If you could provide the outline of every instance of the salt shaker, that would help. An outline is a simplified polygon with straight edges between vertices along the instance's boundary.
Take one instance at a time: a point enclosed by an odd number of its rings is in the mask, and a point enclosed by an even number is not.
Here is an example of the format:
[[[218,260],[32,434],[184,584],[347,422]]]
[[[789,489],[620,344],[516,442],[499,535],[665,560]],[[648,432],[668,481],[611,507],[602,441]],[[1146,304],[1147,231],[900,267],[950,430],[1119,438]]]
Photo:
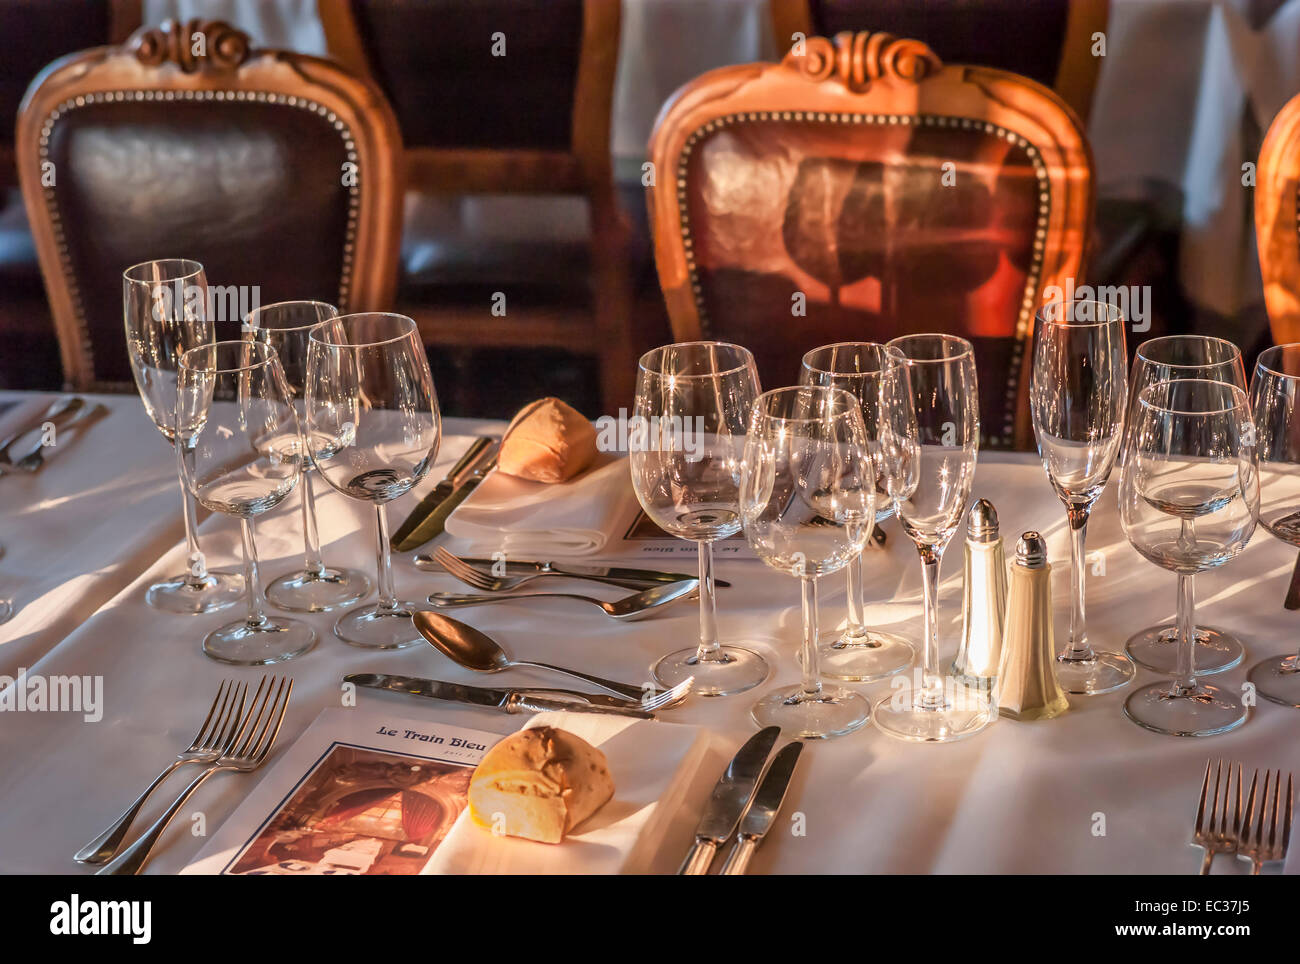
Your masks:
[[[991,687],[997,674],[1003,641],[1003,629],[1007,595],[1006,559],[995,507],[986,499],[979,499],[968,512],[964,559],[963,620],[962,640],[951,671],[970,685],[983,689]]]
[[[1069,705],[1066,695],[1056,679],[1050,582],[1050,571],[1044,538],[1037,532],[1030,531],[1023,534],[1017,545],[1016,558],[1011,570],[1003,639],[994,698],[1001,715],[1018,720],[1050,719],[1066,711]]]

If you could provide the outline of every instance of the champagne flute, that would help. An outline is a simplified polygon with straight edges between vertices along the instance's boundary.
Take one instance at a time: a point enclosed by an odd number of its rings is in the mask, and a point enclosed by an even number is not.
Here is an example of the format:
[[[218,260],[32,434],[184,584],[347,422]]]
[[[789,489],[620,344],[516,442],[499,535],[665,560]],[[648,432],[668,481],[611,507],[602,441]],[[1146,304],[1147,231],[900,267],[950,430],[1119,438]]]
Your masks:
[[[1251,398],[1257,442],[1260,482],[1259,523],[1277,538],[1291,546],[1300,547],[1300,368],[1300,344],[1294,343],[1270,348],[1259,354],[1251,387]],[[1276,703],[1300,708],[1300,653],[1266,659],[1252,667],[1246,676],[1260,695]]]
[[[329,611],[354,603],[368,595],[371,584],[365,575],[353,569],[325,566],[321,551],[311,479],[314,466],[308,458],[303,461],[303,476],[300,488],[305,557],[305,568],[276,578],[265,588],[266,596],[270,603],[283,610],[301,612]],[[337,309],[321,301],[288,301],[257,307],[246,317],[243,330],[246,339],[263,342],[275,349],[295,403],[300,426],[305,425],[303,398],[310,331],[323,322],[339,315]]]
[[[1121,523],[1130,542],[1148,561],[1178,574],[1178,662],[1173,683],[1159,683],[1136,690],[1125,703],[1125,714],[1135,723],[1153,731],[1180,736],[1206,736],[1230,730],[1245,721],[1247,709],[1231,691],[1202,682],[1195,675],[1193,574],[1228,563],[1244,548],[1254,530],[1259,510],[1259,485],[1254,426],[1245,392],[1236,385],[1202,379],[1184,379],[1156,383],[1143,390],[1127,434],[1120,490]]]
[[[178,363],[185,350],[213,342],[213,327],[207,313],[208,287],[203,267],[196,261],[181,259],[165,259],[137,264],[122,272],[125,334],[133,376],[148,415],[169,443],[174,445]],[[198,542],[195,501],[186,487],[178,449],[177,471],[182,492],[188,571],[149,586],[145,599],[153,607],[167,612],[199,614],[235,605],[243,595],[242,577],[235,573],[208,569]]]
[[[1089,642],[1085,624],[1086,530],[1092,507],[1104,489],[1120,448],[1127,397],[1125,319],[1118,307],[1087,300],[1047,303],[1037,313],[1030,404],[1037,446],[1047,477],[1066,508],[1071,537],[1072,599],[1070,634],[1056,661],[1056,677],[1068,694],[1093,695],[1111,691],[1130,683],[1137,668],[1124,653],[1095,650]]]
[[[655,680],[667,689],[693,676],[695,693],[710,696],[733,694],[752,688],[767,679],[768,665],[760,655],[742,646],[718,642],[712,543],[740,532],[739,486],[745,437],[754,402],[759,393],[756,365],[749,351],[737,345],[705,341],[664,346],[646,353],[640,360],[634,414],[638,431],[629,431],[629,463],[634,490],[647,516],[671,535],[697,542],[699,562],[700,629],[698,646],[673,652],[659,661],[654,670]]]
[[[1246,390],[1247,384],[1241,353],[1237,346],[1223,339],[1198,335],[1171,335],[1146,341],[1138,347],[1130,379],[1128,421],[1133,421],[1141,393],[1148,386],[1157,382],[1185,379],[1200,379],[1229,383]],[[1177,626],[1159,625],[1141,630],[1126,641],[1125,649],[1137,664],[1164,674],[1173,674],[1177,668],[1179,650]],[[1219,628],[1199,626],[1195,628],[1195,663],[1197,675],[1209,675],[1233,668],[1244,659],[1244,647],[1236,636]]]
[[[176,412],[176,440],[188,489],[207,509],[241,519],[248,604],[248,617],[213,630],[203,641],[203,651],[217,661],[240,665],[258,665],[289,660],[312,649],[318,639],[314,629],[295,619],[267,616],[259,578],[253,519],[280,504],[298,483],[302,459],[299,429],[288,386],[273,348],[241,340],[218,342],[190,349],[179,359]]]
[[[399,600],[393,583],[385,504],[409,491],[427,475],[436,458],[441,436],[440,412],[429,364],[414,320],[393,313],[357,313],[331,319],[310,331],[306,374],[304,434],[312,460],[326,481],[345,496],[375,505],[377,535],[378,603],[346,611],[335,623],[335,634],[350,645],[372,649],[397,649],[424,644],[410,617],[417,604]]]
[[[884,457],[887,465],[886,484],[905,532],[916,544],[921,562],[924,597],[923,664],[910,694],[907,686],[894,686],[894,694],[875,703],[872,717],[879,730],[895,738],[920,742],[950,742],[975,734],[996,720],[997,713],[986,694],[956,678],[940,674],[938,656],[938,588],[941,557],[960,525],[972,487],[979,436],[978,387],[973,346],[963,338],[941,334],[919,334],[900,337],[887,343],[904,355],[904,364],[887,372],[884,384]]]
[[[903,363],[903,356],[897,349],[870,342],[847,342],[818,347],[804,355],[801,367],[800,384],[837,387],[849,391],[858,399],[879,496],[876,502],[875,523],[879,524],[894,515],[893,503],[887,498],[886,468],[880,441],[882,415],[881,389],[887,367]],[[912,665],[915,653],[908,639],[896,634],[870,630],[865,626],[863,554],[856,554],[845,565],[848,585],[848,620],[845,630],[831,633],[821,641],[819,655],[823,674],[834,678],[862,681],[881,679]]]
[[[851,393],[834,387],[802,386],[766,392],[755,401],[744,455],[740,487],[743,528],[749,544],[768,566],[799,578],[802,589],[803,640],[802,655],[803,676],[800,686],[773,691],[756,703],[750,712],[760,727],[779,725],[788,737],[810,739],[836,737],[859,728],[871,718],[870,702],[850,688],[823,685],[819,668],[817,577],[839,570],[860,554],[874,524],[876,493],[873,467],[861,414],[861,402]]]

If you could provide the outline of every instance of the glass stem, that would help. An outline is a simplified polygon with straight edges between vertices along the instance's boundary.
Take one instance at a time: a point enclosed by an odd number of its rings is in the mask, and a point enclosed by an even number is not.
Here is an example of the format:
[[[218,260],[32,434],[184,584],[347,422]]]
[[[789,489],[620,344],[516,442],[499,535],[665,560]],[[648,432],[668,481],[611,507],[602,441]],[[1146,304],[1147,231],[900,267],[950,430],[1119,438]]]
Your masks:
[[[383,611],[395,611],[399,608],[392,576],[388,526],[386,515],[386,505],[379,502],[376,506],[377,530],[377,588],[379,596],[378,608]]]
[[[716,606],[712,548],[711,542],[701,540],[698,544],[700,621],[699,630],[699,645],[696,656],[699,661],[718,661],[722,659],[716,625]]]
[[[803,628],[801,692],[804,700],[819,699],[822,689],[821,678],[818,657],[818,606],[816,581],[814,577],[801,576]]]
[[[183,502],[183,510],[187,551],[187,573],[185,577],[186,584],[190,589],[199,590],[206,587],[208,576],[205,559],[197,539],[197,501],[186,484],[183,463],[183,451],[182,444],[179,440],[174,444]]]
[[[1092,660],[1096,657],[1087,639],[1085,620],[1086,532],[1090,514],[1091,504],[1066,504],[1070,530],[1072,597],[1070,632],[1068,641],[1060,657],[1067,660]]]
[[[265,626],[267,619],[265,612],[265,599],[259,576],[252,517],[242,517],[241,522],[245,567],[245,576],[248,594],[248,607],[247,626],[252,629],[259,629]]]
[[[946,706],[942,678],[938,670],[938,606],[939,574],[942,552],[938,547],[920,547],[923,582],[923,593],[925,614],[923,650],[922,682],[916,703],[922,709],[939,709]]]
[[[320,548],[320,542],[316,519],[314,496],[311,481],[312,475],[309,466],[301,476],[302,508],[305,556],[305,572],[318,577],[324,576],[325,569]]]
[[[864,579],[862,557],[861,553],[849,560],[847,567],[847,626],[841,638],[842,642],[860,644],[868,642],[868,631],[865,624],[864,589]]]
[[[1171,691],[1171,695],[1177,697],[1188,695],[1195,690],[1195,618],[1194,581],[1191,575],[1179,574],[1178,581],[1177,626],[1178,634],[1178,647],[1175,679]]]

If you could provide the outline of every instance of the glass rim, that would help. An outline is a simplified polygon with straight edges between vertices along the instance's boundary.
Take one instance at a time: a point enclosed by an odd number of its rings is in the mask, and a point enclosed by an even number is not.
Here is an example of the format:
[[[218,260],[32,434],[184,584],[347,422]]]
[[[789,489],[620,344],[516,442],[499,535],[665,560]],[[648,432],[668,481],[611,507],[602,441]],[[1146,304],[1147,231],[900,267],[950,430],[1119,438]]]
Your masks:
[[[961,336],[944,333],[926,333],[922,332],[899,336],[887,342],[885,346],[896,348],[902,353],[904,362],[908,365],[942,363],[957,361],[969,356],[974,357],[974,346],[969,340]],[[940,339],[947,343],[959,344],[963,346],[962,351],[957,354],[938,358],[912,358],[897,345],[898,342],[917,338],[931,338]]]
[[[418,334],[418,326],[414,320],[408,316],[395,312],[353,312],[335,316],[315,325],[309,333],[309,341],[329,348],[344,349],[374,348],[408,339]],[[409,325],[408,330],[400,334],[378,340],[354,342],[350,341],[337,343],[323,340],[317,337],[317,331],[326,324],[339,323],[356,318],[383,318],[398,319]]]
[[[703,378],[714,378],[733,374],[748,369],[753,362],[752,353],[745,347],[734,343],[704,339],[684,342],[676,342],[650,349],[641,356],[638,362],[638,370],[657,377],[686,379]],[[706,345],[734,349],[742,353],[746,360],[742,363],[733,367],[712,372],[692,373],[672,373],[648,367],[647,361],[651,356],[671,348],[697,347]]]
[[[1232,341],[1214,336],[1190,334],[1173,334],[1156,337],[1143,342],[1136,348],[1135,357],[1151,364],[1178,369],[1187,369],[1208,368],[1231,363],[1242,358],[1240,348]],[[1193,340],[1225,345],[1233,351],[1229,358],[1216,362],[1186,363],[1164,362],[1150,358],[1143,352],[1147,347],[1161,342],[1188,341]]]
[[[179,358],[178,367],[192,372],[213,375],[226,374],[256,370],[278,360],[278,354],[273,347],[264,343],[242,339],[231,339],[211,342],[188,349]],[[201,352],[211,352],[215,355],[218,349],[236,345],[246,350],[251,347],[259,350],[263,357],[258,361],[242,365],[228,367],[212,366],[198,366],[186,363],[186,359]]]
[[[1139,404],[1154,411],[1165,412],[1173,415],[1198,416],[1209,416],[1226,414],[1244,405],[1249,415],[1249,398],[1245,390],[1234,384],[1213,379],[1164,379],[1145,386],[1139,396]],[[1182,409],[1156,403],[1147,398],[1160,388],[1167,386],[1191,386],[1196,384],[1213,385],[1228,389],[1236,400],[1236,404],[1213,409],[1195,410]]]
[[[250,325],[248,320],[259,313],[271,309],[293,305],[326,307],[335,313],[330,317],[307,324],[281,327],[274,326],[266,330],[271,330],[289,332],[307,330],[341,317],[339,310],[335,305],[314,299],[291,299],[257,306],[244,317],[243,326],[245,330],[262,330],[267,326],[259,325]]]
[[[1045,324],[1067,328],[1080,328],[1099,327],[1118,323],[1122,324],[1125,320],[1124,314],[1118,307],[1107,302],[1096,299],[1075,299],[1067,303],[1073,305],[1084,304],[1100,306],[1115,314],[1115,317],[1110,317],[1088,321],[1056,319],[1046,316],[1045,311],[1054,306],[1068,304],[1063,300],[1045,302],[1036,310],[1036,318]]]
[[[204,272],[203,264],[195,260],[184,258],[163,258],[146,260],[132,265],[122,270],[122,276],[125,281],[136,284],[168,284],[192,278]],[[133,277],[132,273],[148,265],[174,264],[188,267],[186,271],[180,274],[162,279]]]
[[[801,360],[801,366],[810,372],[835,378],[865,378],[882,374],[887,370],[886,365],[874,370],[853,372],[835,371],[810,364],[808,359],[815,353],[844,348],[856,348],[869,347],[881,349],[887,358],[895,358],[899,361],[906,361],[906,356],[897,348],[888,343],[853,341],[846,341],[827,344],[811,349],[805,353]]]
[[[752,415],[773,422],[800,423],[820,422],[860,414],[860,402],[851,392],[834,386],[818,385],[814,386],[798,385],[777,388],[763,392],[754,400]],[[759,411],[767,399],[769,401],[779,396],[800,392],[826,393],[833,399],[837,396],[844,396],[846,403],[845,409],[828,416],[790,416],[778,415]]]
[[[1265,357],[1273,353],[1280,353],[1285,349],[1293,349],[1300,350],[1300,342],[1293,342],[1270,346],[1260,352],[1256,359],[1256,371],[1263,371],[1273,376],[1289,379],[1300,379],[1300,374],[1289,374],[1278,370],[1265,362]]]

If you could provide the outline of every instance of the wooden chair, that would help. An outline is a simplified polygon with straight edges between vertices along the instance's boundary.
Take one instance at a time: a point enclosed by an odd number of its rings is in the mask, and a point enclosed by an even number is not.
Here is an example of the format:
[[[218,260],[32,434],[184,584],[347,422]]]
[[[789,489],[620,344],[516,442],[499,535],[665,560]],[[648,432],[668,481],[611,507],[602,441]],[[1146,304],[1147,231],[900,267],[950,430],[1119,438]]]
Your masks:
[[[1300,341],[1300,94],[1285,104],[1271,123],[1261,148],[1257,166],[1254,196],[1256,237],[1267,313],[1274,344],[1284,344]]]
[[[403,130],[408,187],[414,192],[446,198],[489,194],[570,196],[585,199],[591,229],[585,241],[573,244],[477,242],[462,236],[438,236],[423,247],[436,253],[432,267],[407,263],[399,289],[398,308],[416,319],[426,343],[453,348],[554,347],[597,358],[603,404],[609,412],[632,403],[637,353],[631,338],[631,293],[627,261],[628,229],[616,199],[610,156],[611,107],[620,33],[620,0],[422,0],[317,0],[332,57],[375,79],[393,103]],[[499,32],[507,48],[505,57],[492,56],[493,36]],[[492,313],[494,293],[505,293],[505,316]]]
[[[765,386],[793,383],[802,353],[816,345],[845,340],[886,340],[905,333],[940,330],[964,335],[975,343],[981,388],[982,435],[986,445],[1032,447],[1027,393],[1034,314],[1046,288],[1079,278],[1091,211],[1094,173],[1089,149],[1073,112],[1050,89],[1000,70],[944,64],[919,41],[864,32],[812,38],[779,62],[726,67],[705,74],[680,89],[662,110],[649,146],[658,178],[648,196],[660,280],[677,340],[714,338],[742,343],[754,351]]]
[[[1102,59],[1093,55],[1094,36],[1107,28],[1110,0],[979,0],[956,3],[951,0],[813,0],[770,0],[774,36],[779,51],[788,51],[795,34],[831,36],[842,31],[869,30],[916,38],[934,50],[945,62],[977,64],[1021,74],[1053,88],[1086,125]]]
[[[250,50],[247,35],[220,22],[194,20],[138,30],[126,45],[95,48],[55,61],[32,83],[20,110],[17,133],[18,171],[58,336],[66,383],[77,390],[120,387],[131,380],[121,314],[121,272],[134,263],[161,257],[186,257],[203,262],[210,285],[221,287],[225,314],[214,319],[217,338],[236,337],[241,319],[228,296],[241,293],[243,302],[312,298],[334,302],[346,311],[388,308],[393,298],[400,231],[401,173],[398,124],[376,87],[326,60],[277,50]]]

